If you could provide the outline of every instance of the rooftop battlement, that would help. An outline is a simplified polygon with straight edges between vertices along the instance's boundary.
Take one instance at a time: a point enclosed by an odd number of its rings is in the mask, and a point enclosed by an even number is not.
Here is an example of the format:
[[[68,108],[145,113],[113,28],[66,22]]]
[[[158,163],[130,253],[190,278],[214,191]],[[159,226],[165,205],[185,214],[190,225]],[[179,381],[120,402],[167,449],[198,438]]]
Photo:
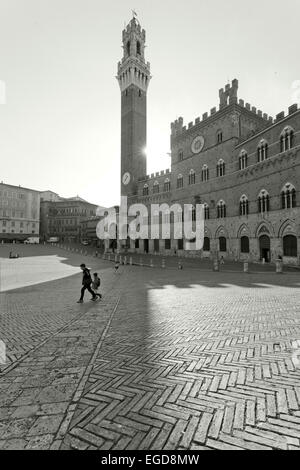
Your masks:
[[[189,122],[187,126],[183,126],[183,118],[179,117],[178,119],[171,123],[171,136],[175,137],[187,131],[192,129],[202,123],[218,114],[221,111],[232,105],[236,105],[250,112],[263,120],[267,124],[272,125],[274,121],[273,117],[269,116],[265,113],[248,103],[245,104],[245,101],[241,99],[238,100],[237,94],[238,88],[238,80],[234,79],[231,84],[227,84],[225,87],[220,89],[219,92],[220,103],[219,104],[219,110],[215,107],[211,108],[210,113],[207,112],[202,115],[202,120],[200,116],[196,118],[195,121]],[[276,119],[280,118],[281,114],[277,115]]]
[[[270,123],[271,125],[273,122],[273,117],[269,116],[267,115],[269,114],[264,113],[260,110],[253,106],[249,103],[244,103],[246,102],[242,99],[239,99],[238,104],[240,107],[245,109],[256,115],[261,118],[265,121]]]
[[[138,179],[139,182],[143,182],[141,181],[147,182],[151,180],[155,179],[159,177],[166,176],[170,176],[171,171],[169,168],[164,170],[157,172],[149,174],[151,175],[146,175]]]
[[[240,144],[264,132],[272,126],[274,126],[279,123],[283,120],[286,119],[292,115],[299,111],[298,104],[294,104],[290,106],[289,106],[287,115],[286,116],[285,111],[283,111],[277,114],[275,119],[271,118],[266,115],[262,115],[268,117],[267,121],[269,124],[267,127],[257,132],[253,131],[250,131],[247,135],[243,137],[239,140],[239,144]]]

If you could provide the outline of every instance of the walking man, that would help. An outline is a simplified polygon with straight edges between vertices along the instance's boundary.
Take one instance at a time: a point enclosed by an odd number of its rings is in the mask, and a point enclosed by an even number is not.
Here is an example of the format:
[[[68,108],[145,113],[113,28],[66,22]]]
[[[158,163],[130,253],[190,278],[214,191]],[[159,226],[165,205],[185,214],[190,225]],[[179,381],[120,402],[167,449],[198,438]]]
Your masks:
[[[81,296],[77,303],[83,303],[84,296],[85,290],[88,290],[92,295],[92,299],[90,299],[94,301],[98,298],[97,297],[95,293],[91,288],[92,279],[91,276],[89,269],[87,268],[85,264],[81,264],[80,267],[83,273],[82,286],[81,292]]]

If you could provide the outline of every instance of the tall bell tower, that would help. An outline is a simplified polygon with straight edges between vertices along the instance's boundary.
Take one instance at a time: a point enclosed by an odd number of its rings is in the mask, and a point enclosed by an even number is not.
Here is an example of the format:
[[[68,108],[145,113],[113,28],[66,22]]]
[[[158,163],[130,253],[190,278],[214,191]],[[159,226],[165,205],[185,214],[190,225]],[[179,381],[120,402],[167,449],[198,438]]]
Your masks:
[[[147,122],[147,90],[151,78],[150,71],[150,63],[145,61],[144,55],[146,34],[134,16],[123,32],[122,36],[123,48],[123,58],[118,64],[118,73],[117,78],[121,92],[121,196],[131,196],[136,194],[138,179],[146,175],[147,171],[146,164],[146,154],[145,152],[147,140],[146,132]]]

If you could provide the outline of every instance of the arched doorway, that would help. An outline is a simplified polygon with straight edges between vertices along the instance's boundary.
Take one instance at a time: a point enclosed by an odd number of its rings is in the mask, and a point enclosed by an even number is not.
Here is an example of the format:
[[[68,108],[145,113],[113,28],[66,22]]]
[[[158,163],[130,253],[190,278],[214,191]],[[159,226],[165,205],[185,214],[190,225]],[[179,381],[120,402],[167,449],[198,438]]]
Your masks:
[[[263,258],[266,262],[270,262],[270,237],[267,235],[261,235],[259,239],[260,253],[260,257],[261,261]]]

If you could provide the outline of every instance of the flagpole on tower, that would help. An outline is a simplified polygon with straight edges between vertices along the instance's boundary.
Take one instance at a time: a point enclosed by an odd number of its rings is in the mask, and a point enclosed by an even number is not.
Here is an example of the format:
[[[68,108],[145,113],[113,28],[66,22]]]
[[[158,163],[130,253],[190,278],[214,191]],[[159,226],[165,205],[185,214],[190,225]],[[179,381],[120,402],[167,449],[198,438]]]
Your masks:
[[[135,10],[132,10],[133,19],[135,19],[138,24],[140,24],[138,19],[137,16],[138,16]]]

